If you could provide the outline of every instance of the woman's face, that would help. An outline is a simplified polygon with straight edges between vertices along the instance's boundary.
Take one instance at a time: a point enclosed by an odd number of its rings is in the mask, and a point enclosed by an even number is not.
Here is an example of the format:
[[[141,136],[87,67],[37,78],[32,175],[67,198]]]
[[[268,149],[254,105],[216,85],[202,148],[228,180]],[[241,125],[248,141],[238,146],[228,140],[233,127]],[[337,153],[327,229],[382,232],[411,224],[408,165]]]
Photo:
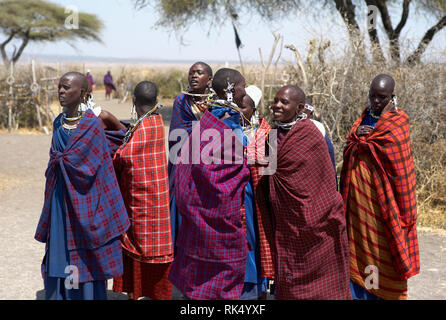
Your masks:
[[[251,97],[250,96],[246,94],[243,99],[242,102],[241,106],[239,107],[244,116],[247,120],[250,120],[252,117],[255,111],[255,104]]]
[[[209,81],[211,80],[211,76],[209,75],[207,70],[205,66],[201,64],[193,64],[189,71],[188,78],[189,87],[190,87],[193,93],[196,93],[200,94],[205,93],[205,91],[208,86]]]
[[[376,88],[372,87],[370,90],[369,95],[370,105],[372,109],[375,114],[380,114],[384,108],[388,105],[392,98],[392,93],[382,88]]]
[[[81,88],[81,84],[79,80],[73,76],[68,75],[61,78],[58,87],[58,93],[60,105],[68,109],[73,109],[78,107],[81,102],[82,96],[84,93],[83,89]]]
[[[243,104],[243,100],[246,95],[245,87],[246,83],[243,77],[241,81],[240,81],[234,86],[233,91],[233,99],[237,106],[242,106]]]
[[[283,88],[278,91],[274,99],[274,103],[271,107],[273,114],[274,121],[279,121],[283,123],[288,123],[294,121],[297,117],[298,113],[303,110],[303,104],[299,104],[295,94],[294,95],[292,89],[288,88]]]

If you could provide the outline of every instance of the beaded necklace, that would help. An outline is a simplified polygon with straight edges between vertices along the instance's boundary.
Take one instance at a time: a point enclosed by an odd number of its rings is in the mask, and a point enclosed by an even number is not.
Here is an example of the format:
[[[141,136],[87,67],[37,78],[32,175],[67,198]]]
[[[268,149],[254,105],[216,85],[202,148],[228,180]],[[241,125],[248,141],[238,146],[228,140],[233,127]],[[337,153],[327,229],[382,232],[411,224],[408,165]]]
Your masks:
[[[379,120],[381,116],[382,115],[376,115],[373,111],[371,107],[369,107],[368,111],[371,118],[376,119],[374,120]]]
[[[153,108],[140,117],[135,124],[130,127],[132,128],[128,130],[123,140],[122,146],[123,146],[128,142],[134,131],[135,131],[145,118],[149,116],[153,113],[159,109],[163,107],[163,105],[158,105]]]
[[[182,93],[191,97],[192,102],[194,103],[201,112],[203,112],[205,111],[207,107],[206,106],[210,100],[215,94],[215,91],[211,88],[210,87],[210,92],[205,94],[197,94],[186,91],[183,91]],[[194,98],[197,97],[205,97],[207,98],[202,101],[196,101]]]
[[[290,130],[297,122],[302,120],[307,119],[307,115],[306,113],[303,113],[299,114],[295,121],[287,123],[283,123],[279,121],[276,121],[274,122],[276,126],[285,130]]]
[[[76,117],[67,117],[66,113],[64,111],[63,115],[60,120],[63,128],[66,129],[68,134],[71,134],[71,130],[75,130],[77,127],[79,122],[75,124],[71,125],[67,123],[64,122],[67,121],[76,121],[81,119],[83,115],[83,112],[79,112],[78,110],[78,116]]]

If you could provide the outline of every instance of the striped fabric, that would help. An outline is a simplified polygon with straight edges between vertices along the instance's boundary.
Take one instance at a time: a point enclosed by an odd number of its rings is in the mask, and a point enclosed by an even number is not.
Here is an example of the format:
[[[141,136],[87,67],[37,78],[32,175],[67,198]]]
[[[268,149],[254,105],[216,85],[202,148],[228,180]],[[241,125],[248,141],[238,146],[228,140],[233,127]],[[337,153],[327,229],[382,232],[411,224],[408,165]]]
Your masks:
[[[297,122],[285,135],[278,146],[277,157],[277,172],[269,178],[270,199],[274,218],[275,258],[276,299],[351,299],[349,284],[349,253],[346,226],[341,195],[337,192],[333,168],[325,140],[315,125],[308,119]]]
[[[173,260],[169,207],[169,194],[167,168],[167,161],[165,149],[165,134],[163,120],[161,114],[153,114],[144,119],[127,143],[121,146],[116,153],[114,159],[114,165],[131,224],[130,228],[123,236],[122,245],[127,254],[138,261],[150,263],[167,263]]]
[[[373,171],[374,167],[367,155],[361,154],[352,166],[352,173],[351,177],[348,207],[348,231],[350,247],[350,279],[365,289],[368,282],[369,293],[384,299],[406,299],[407,295],[407,280],[402,280],[393,267],[393,259],[390,250],[385,231],[385,222],[380,211],[378,197],[375,189],[372,187],[374,179]],[[375,271],[368,269],[371,265],[378,269],[378,282],[370,280],[364,281]],[[374,289],[370,284],[371,282],[380,289]]]
[[[272,279],[274,278],[274,265],[272,249],[274,244],[271,214],[266,200],[267,198],[266,193],[260,181],[263,177],[261,173],[261,166],[257,165],[250,165],[251,176],[253,184],[254,195],[256,199],[257,226],[260,252],[261,272],[261,277]],[[271,129],[270,125],[262,118],[253,140],[249,144],[247,148],[248,159],[263,160],[266,153],[265,150],[267,144],[266,142],[268,134]]]
[[[247,249],[246,231],[242,224],[242,215],[241,211],[244,189],[249,179],[249,171],[245,160],[239,158],[234,151],[230,152],[237,161],[242,160],[240,164],[208,163],[192,164],[192,157],[202,151],[212,143],[217,146],[223,148],[224,144],[224,130],[231,130],[228,126],[206,110],[199,125],[193,129],[190,137],[183,147],[181,154],[183,163],[176,164],[175,175],[175,198],[182,220],[176,245],[178,250],[168,279],[188,298],[201,300],[216,299],[240,299],[245,276]],[[212,138],[210,142],[203,139],[199,139],[204,131],[212,130],[221,137],[221,144],[215,144]],[[196,136],[200,142],[200,149],[186,154],[184,147],[192,148],[192,144]],[[232,144],[232,148],[242,148],[240,140],[236,139]]]
[[[356,132],[366,114],[367,110],[363,112],[362,116],[355,122],[347,138],[347,145],[344,151],[344,163],[341,174],[341,191],[344,199],[345,211],[349,224],[350,245],[351,251],[352,278],[358,285],[364,285],[364,268],[370,264],[379,266],[379,289],[370,292],[385,299],[405,299],[406,284],[405,280],[418,273],[420,268],[418,244],[416,226],[416,185],[409,130],[409,118],[403,110],[398,110],[384,113],[381,117],[373,131],[366,137],[357,137]]]

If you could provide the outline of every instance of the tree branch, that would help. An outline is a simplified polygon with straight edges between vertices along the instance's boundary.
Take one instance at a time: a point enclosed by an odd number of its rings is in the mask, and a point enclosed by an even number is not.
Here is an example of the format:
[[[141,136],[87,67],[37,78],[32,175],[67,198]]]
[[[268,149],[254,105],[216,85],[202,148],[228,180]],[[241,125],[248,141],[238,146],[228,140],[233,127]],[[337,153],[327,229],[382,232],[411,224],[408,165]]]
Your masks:
[[[412,0],[404,0],[403,5],[403,10],[400,22],[396,28],[394,32],[399,36],[402,30],[406,24],[409,14],[409,9],[411,1]]]
[[[387,8],[386,1],[387,0],[378,0],[374,2],[380,12],[384,28],[388,36],[389,40],[393,40],[394,38],[394,31],[391,20],[390,15]]]
[[[355,11],[355,6],[351,0],[334,0],[337,10],[341,15],[347,27],[350,39],[350,42],[353,50],[358,47],[358,52],[361,59],[363,60],[365,59],[364,44],[361,36],[361,32],[358,24],[356,20]]]
[[[308,88],[308,79],[306,73],[304,64],[299,52],[297,48],[293,45],[285,45],[285,48],[290,50],[293,51],[298,62],[298,64],[301,70],[304,83],[304,88],[302,89],[307,90]]]
[[[14,51],[14,55],[12,57],[12,61],[13,63],[17,62],[20,57],[22,54],[30,39],[30,29],[29,29],[25,32],[25,36],[22,43],[17,52]]]
[[[372,44],[372,49],[371,47],[373,57],[375,61],[384,61],[384,55],[380,43],[378,35],[377,28],[373,27],[374,28],[368,28],[368,32],[370,40]],[[374,0],[365,0],[367,6],[376,6],[376,1]],[[376,20],[375,23],[376,25]]]
[[[13,39],[17,32],[13,31],[12,32],[6,40],[2,43],[1,43],[0,47],[0,51],[2,56],[2,59],[4,63],[6,66],[9,65],[10,61],[6,53],[6,45]]]
[[[421,57],[421,56],[425,51],[430,42],[432,41],[436,33],[446,26],[446,16],[443,16],[438,23],[427,31],[424,36],[421,40],[416,50],[406,59],[409,64],[413,64],[420,61]]]

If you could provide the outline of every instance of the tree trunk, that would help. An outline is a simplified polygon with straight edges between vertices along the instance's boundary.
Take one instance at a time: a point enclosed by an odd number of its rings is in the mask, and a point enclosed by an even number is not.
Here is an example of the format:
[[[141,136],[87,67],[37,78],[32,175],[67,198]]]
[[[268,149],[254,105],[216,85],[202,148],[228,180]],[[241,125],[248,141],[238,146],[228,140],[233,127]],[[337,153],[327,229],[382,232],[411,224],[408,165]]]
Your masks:
[[[409,14],[409,7],[412,0],[404,0],[403,3],[402,13],[400,21],[398,25],[394,30],[388,9],[386,4],[387,0],[373,0],[374,3],[377,7],[380,12],[383,23],[383,25],[389,40],[390,52],[391,60],[394,62],[399,63],[401,62],[400,49],[399,39],[401,32],[405,25],[407,21]]]
[[[381,62],[385,61],[384,54],[380,43],[378,34],[377,29],[376,27],[368,27],[368,32],[370,40],[372,46],[371,50],[374,62]],[[367,6],[375,6],[376,8],[376,1],[374,0],[365,0]],[[378,21],[374,21],[376,26],[377,22]]]
[[[347,27],[352,48],[353,49],[358,48],[358,54],[361,59],[365,59],[364,44],[359,26],[356,20],[355,11],[355,6],[351,0],[334,0],[337,9],[344,21]]]
[[[9,35],[9,36],[4,42],[0,44],[0,50],[2,57],[3,62],[6,67],[9,67],[11,62],[6,53],[6,47],[9,42],[13,39],[16,33],[14,32]]]
[[[18,61],[28,43],[30,39],[30,29],[28,29],[25,33],[23,39],[23,41],[18,51],[16,52],[14,52],[14,54],[12,58],[12,62],[14,63]]]
[[[433,39],[436,33],[446,26],[446,16],[443,16],[438,23],[426,32],[426,33],[420,42],[416,50],[408,57],[406,61],[410,64],[413,64],[419,62],[423,53],[424,53],[426,49],[429,44]]]

